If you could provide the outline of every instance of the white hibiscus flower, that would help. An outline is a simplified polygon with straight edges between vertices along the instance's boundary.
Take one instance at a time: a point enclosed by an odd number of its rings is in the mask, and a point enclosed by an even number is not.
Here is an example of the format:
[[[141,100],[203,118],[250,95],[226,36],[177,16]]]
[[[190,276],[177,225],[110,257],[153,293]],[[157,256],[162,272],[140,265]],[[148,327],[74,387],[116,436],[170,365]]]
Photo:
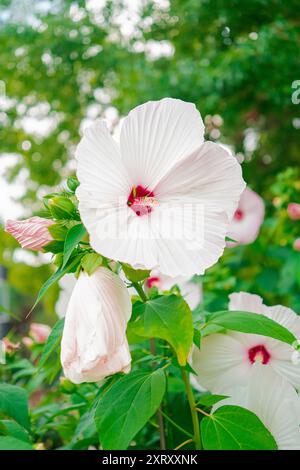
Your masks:
[[[244,386],[248,383],[252,368],[255,363],[262,363],[266,368],[271,368],[300,390],[300,365],[292,361],[294,349],[287,344],[269,337],[230,331],[226,334],[214,334],[201,339],[201,349],[194,347],[191,356],[191,365],[197,374],[197,380],[199,384],[214,393],[225,393],[234,386]],[[251,312],[264,315],[284,326],[300,339],[300,318],[290,309],[279,305],[271,307],[267,307],[259,296],[242,292],[230,294],[229,310]]]
[[[200,115],[193,104],[167,98],[160,101],[147,103],[132,110],[124,120],[119,144],[113,139],[103,121],[97,121],[87,129],[77,149],[78,168],[77,173],[80,184],[77,193],[81,218],[89,233],[92,247],[98,252],[112,259],[128,263],[136,268],[158,269],[161,273],[172,276],[201,274],[218,260],[223,252],[230,221],[236,209],[240,195],[245,187],[240,166],[236,159],[218,145],[203,140],[204,126]]]
[[[218,408],[223,405],[232,405],[241,406],[248,409],[256,414],[273,436],[277,444],[279,450],[300,450],[300,398],[294,388],[287,382],[270,368],[266,368],[261,364],[255,364],[251,370],[248,383],[246,387],[235,387],[229,391],[230,398],[221,401],[215,408]]]

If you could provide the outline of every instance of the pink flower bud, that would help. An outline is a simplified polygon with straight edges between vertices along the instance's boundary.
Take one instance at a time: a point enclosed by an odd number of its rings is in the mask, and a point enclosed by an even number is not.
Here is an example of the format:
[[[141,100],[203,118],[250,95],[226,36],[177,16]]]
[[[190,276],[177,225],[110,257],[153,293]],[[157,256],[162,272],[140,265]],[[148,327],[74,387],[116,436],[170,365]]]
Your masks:
[[[29,334],[33,339],[36,343],[42,344],[46,342],[51,331],[51,329],[48,325],[37,323],[32,323],[30,326]]]
[[[24,248],[31,249],[37,251],[39,251],[47,244],[52,241],[52,237],[47,228],[54,223],[53,221],[36,216],[22,221],[12,220],[7,220],[5,228],[5,231],[11,234],[20,244]]]
[[[296,251],[300,251],[300,238],[298,238],[294,241],[293,246],[293,247]]]
[[[288,204],[287,210],[289,217],[293,220],[300,220],[300,204],[296,203],[292,203]]]

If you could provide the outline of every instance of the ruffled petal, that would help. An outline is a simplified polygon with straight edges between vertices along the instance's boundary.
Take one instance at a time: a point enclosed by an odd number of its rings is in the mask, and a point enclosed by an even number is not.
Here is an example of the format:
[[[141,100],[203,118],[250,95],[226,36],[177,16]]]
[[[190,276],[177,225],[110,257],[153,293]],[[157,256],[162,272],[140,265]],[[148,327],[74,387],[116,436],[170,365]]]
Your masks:
[[[151,190],[170,169],[179,161],[191,153],[203,143],[204,125],[200,114],[192,103],[187,103],[177,99],[166,98],[159,101],[148,102],[133,109],[125,119],[121,130],[120,141],[121,152],[133,185],[141,184]]]
[[[98,120],[84,131],[84,135],[76,149],[77,169],[77,174],[80,185],[77,189],[76,193],[79,200],[79,209],[84,218],[84,209],[81,208],[84,203],[86,207],[99,209],[118,205],[120,197],[127,200],[131,187],[128,175],[121,159],[118,145],[111,136],[104,121]]]
[[[230,220],[237,207],[240,196],[245,187],[245,183],[242,177],[241,167],[235,158],[220,146],[211,142],[206,142],[191,154],[174,165],[166,175],[153,190],[156,196],[160,200],[180,200],[184,202],[185,198],[189,197],[194,199],[195,203],[201,204],[208,210],[212,209],[225,212]]]
[[[240,385],[245,385],[248,381],[251,369],[251,365],[246,356],[244,347],[237,339],[224,334],[215,334],[210,336],[206,337],[201,340],[201,349],[194,347],[192,352],[191,361],[192,368],[197,372],[197,380],[200,385],[213,393],[226,394],[233,386]]]
[[[264,307],[263,303],[263,299],[259,296],[254,294],[250,294],[245,292],[240,292],[238,293],[233,293],[229,295],[229,310],[236,311],[242,311],[260,314],[263,312]]]

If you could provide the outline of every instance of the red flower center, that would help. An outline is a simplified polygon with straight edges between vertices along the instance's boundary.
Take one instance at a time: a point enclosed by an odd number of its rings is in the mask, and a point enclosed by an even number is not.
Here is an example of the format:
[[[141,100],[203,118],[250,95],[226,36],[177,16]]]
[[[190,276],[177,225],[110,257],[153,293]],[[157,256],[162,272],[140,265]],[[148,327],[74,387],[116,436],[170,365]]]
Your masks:
[[[127,204],[136,214],[138,216],[146,215],[150,213],[155,205],[157,205],[157,202],[154,197],[154,193],[140,185],[132,188],[127,201]]]
[[[266,364],[269,362],[270,358],[270,354],[267,350],[264,345],[257,345],[248,350],[248,356],[251,363],[258,362],[263,363],[261,364]]]
[[[234,218],[236,220],[241,220],[244,216],[244,214],[242,210],[238,209],[235,211]]]
[[[160,281],[160,278],[157,276],[152,276],[147,279],[146,284],[147,288],[151,289],[151,287],[156,286],[158,286]]]

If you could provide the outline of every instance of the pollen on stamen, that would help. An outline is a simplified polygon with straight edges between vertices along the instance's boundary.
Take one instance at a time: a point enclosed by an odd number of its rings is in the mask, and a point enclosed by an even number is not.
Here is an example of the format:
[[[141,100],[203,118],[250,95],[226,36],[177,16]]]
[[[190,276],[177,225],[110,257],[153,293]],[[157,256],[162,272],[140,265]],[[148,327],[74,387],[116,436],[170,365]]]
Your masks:
[[[127,201],[127,205],[135,212],[137,216],[148,215],[158,203],[154,196],[154,192],[140,185],[137,186],[132,188]]]

